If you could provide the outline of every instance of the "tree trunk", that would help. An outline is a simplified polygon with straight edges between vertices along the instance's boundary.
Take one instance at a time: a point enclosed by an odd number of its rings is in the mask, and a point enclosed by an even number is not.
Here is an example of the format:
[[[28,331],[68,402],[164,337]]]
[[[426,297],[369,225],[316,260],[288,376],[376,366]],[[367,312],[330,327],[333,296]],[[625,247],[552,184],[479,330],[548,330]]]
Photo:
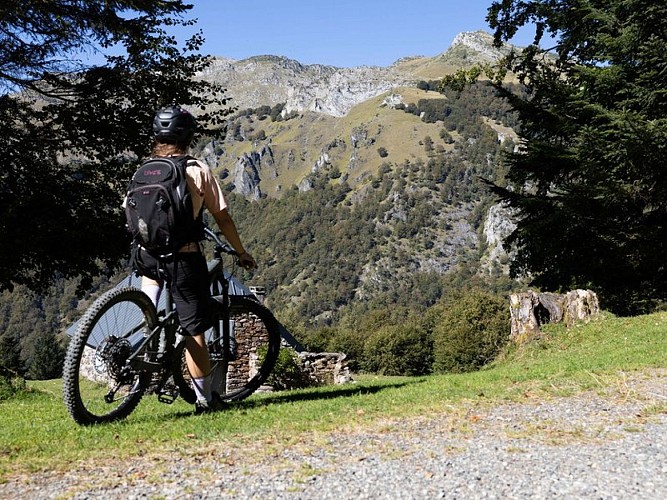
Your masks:
[[[589,290],[574,290],[564,294],[546,293],[539,293],[532,291],[524,292],[510,295],[511,329],[510,340],[519,343],[541,333],[540,326],[549,323],[565,322],[568,327],[579,321],[587,322],[598,318],[600,313],[599,302],[596,294]]]

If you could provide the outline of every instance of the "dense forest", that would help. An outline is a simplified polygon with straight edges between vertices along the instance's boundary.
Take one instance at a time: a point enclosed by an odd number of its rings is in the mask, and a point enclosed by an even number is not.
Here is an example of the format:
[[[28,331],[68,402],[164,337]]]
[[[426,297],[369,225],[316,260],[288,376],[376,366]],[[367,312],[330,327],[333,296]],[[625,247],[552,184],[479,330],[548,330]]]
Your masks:
[[[339,309],[353,302],[381,305],[393,304],[429,306],[442,295],[441,277],[447,271],[467,265],[473,274],[477,271],[484,244],[477,236],[492,198],[479,181],[480,177],[502,179],[502,153],[512,143],[498,144],[497,133],[473,117],[456,127],[462,134],[453,153],[439,152],[435,146],[441,139],[424,138],[425,159],[399,164],[386,163],[361,189],[353,192],[345,182],[339,182],[339,171],[320,171],[312,175],[312,189],[303,193],[294,188],[280,198],[249,202],[230,193],[229,202],[242,234],[249,236],[248,245],[256,250],[261,267],[256,277],[267,288],[270,302],[275,309],[294,307],[298,315],[316,324],[323,315],[329,322],[339,320]],[[369,273],[374,273],[376,286],[363,280]],[[433,263],[431,272],[425,271],[427,261]],[[452,221],[464,222],[468,226],[453,225]]]

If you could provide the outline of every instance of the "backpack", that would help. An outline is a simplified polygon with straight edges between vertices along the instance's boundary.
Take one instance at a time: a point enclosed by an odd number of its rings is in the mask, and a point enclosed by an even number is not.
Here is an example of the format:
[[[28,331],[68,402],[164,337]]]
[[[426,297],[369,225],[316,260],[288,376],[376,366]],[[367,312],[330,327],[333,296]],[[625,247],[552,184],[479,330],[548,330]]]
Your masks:
[[[136,244],[157,255],[165,255],[173,253],[189,242],[198,241],[203,238],[203,227],[201,213],[194,219],[192,199],[186,181],[186,166],[189,156],[151,158],[146,160],[136,172],[128,186],[125,207],[127,226]]]

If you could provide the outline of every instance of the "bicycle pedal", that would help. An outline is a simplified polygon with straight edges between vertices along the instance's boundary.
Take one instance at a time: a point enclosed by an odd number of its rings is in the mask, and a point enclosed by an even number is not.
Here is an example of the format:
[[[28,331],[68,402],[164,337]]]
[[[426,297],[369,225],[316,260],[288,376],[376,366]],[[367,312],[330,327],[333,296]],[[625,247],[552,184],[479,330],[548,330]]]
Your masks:
[[[168,404],[172,404],[176,400],[179,395],[179,391],[178,387],[172,384],[166,383],[162,388],[157,391],[158,401],[162,403]]]
[[[170,392],[165,391],[158,393],[158,401],[162,403],[168,404],[172,404],[176,399],[178,396],[178,391],[177,389],[174,391],[168,391]]]

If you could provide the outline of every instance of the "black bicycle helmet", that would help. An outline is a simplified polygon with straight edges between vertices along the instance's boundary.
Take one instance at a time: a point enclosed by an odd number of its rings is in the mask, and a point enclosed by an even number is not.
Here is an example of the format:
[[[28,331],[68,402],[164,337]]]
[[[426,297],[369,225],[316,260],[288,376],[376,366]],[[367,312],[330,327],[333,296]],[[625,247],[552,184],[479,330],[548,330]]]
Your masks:
[[[175,105],[158,110],[154,118],[153,127],[154,136],[158,142],[188,144],[192,139],[197,127],[197,123],[194,117],[187,110]]]

